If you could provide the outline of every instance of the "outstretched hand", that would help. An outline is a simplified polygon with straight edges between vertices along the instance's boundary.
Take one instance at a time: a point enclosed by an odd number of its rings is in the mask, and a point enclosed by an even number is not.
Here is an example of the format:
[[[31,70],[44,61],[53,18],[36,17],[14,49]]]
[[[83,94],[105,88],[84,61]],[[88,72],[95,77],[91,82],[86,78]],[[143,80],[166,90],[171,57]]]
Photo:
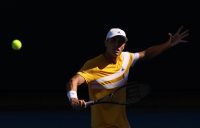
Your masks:
[[[183,28],[183,26],[181,26],[173,36],[171,33],[168,33],[169,37],[170,35],[169,42],[171,47],[172,47],[180,43],[187,43],[188,41],[183,38],[187,38],[185,37],[189,36],[189,30],[188,29],[182,32],[181,32]]]

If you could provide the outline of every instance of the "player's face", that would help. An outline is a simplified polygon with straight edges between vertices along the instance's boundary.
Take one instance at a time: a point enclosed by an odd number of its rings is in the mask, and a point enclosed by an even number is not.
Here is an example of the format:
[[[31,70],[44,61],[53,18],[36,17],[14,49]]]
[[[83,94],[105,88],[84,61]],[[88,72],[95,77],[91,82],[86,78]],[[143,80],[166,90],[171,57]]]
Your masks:
[[[120,55],[123,50],[124,50],[125,46],[126,42],[125,44],[125,39],[122,37],[120,36],[116,36],[112,38],[107,40],[106,43],[107,53],[108,51],[109,55],[113,56],[111,57],[116,57]]]

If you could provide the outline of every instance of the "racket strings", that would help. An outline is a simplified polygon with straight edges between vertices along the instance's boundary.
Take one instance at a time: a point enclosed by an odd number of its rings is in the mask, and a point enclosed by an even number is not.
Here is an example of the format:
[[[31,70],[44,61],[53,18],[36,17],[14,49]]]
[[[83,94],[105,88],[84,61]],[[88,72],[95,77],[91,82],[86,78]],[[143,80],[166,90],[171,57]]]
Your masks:
[[[145,85],[140,85],[136,86],[130,86],[126,88],[126,104],[132,104],[139,101],[145,97],[145,96],[149,94],[150,90],[149,86]]]
[[[98,100],[98,101],[103,103],[110,102],[117,102],[118,98],[117,99],[116,94],[112,93],[110,93],[110,94],[103,98]]]
[[[128,86],[124,86],[117,89],[113,92],[102,98],[98,100],[98,103],[106,103],[122,105],[129,105],[137,102],[144,98],[145,96],[149,94],[150,90],[149,91],[150,87],[149,86],[145,84],[146,85],[142,84],[129,84]]]

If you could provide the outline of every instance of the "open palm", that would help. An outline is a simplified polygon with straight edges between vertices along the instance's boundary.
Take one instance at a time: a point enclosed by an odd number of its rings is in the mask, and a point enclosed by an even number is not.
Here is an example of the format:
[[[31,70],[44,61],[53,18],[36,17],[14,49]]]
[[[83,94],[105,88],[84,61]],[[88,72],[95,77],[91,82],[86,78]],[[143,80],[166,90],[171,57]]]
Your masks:
[[[188,29],[182,32],[181,32],[183,28],[183,26],[181,26],[173,36],[170,32],[169,34],[170,38],[169,37],[169,41],[172,47],[173,46],[174,46],[180,43],[184,43],[189,42],[183,38],[186,38],[189,34],[189,30]]]

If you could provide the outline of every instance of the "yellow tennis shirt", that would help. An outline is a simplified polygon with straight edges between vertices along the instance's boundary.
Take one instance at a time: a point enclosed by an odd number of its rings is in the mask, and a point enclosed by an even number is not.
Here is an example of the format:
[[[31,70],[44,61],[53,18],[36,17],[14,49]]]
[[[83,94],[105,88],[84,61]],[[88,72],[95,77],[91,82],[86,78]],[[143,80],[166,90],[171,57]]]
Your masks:
[[[94,58],[87,61],[83,66],[78,73],[80,75],[85,79],[88,86],[89,92],[89,96],[91,100],[96,100],[103,97],[117,88],[125,84],[128,78],[128,75],[130,67],[134,64],[139,57],[139,53],[122,52],[120,56],[117,59],[117,60],[116,64],[110,63],[108,62],[102,54]],[[92,128],[130,128],[129,123],[126,115],[126,111],[125,106],[120,105],[106,104],[96,104],[98,105],[93,105],[91,108],[91,123]],[[125,92],[121,92],[121,94],[117,95],[117,100],[121,101],[125,100]]]

